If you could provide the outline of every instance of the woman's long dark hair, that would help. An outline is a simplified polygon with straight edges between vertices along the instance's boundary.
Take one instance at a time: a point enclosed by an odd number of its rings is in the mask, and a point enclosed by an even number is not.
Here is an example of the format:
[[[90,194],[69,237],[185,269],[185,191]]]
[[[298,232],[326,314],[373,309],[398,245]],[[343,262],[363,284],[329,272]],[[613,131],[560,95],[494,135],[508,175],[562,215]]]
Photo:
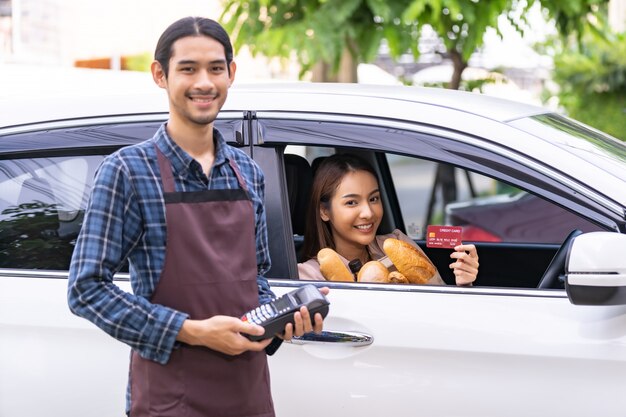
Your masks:
[[[311,199],[307,209],[306,218],[303,251],[304,260],[315,258],[320,249],[328,247],[332,249],[336,249],[334,240],[329,223],[322,220],[320,214],[321,206],[330,209],[330,201],[341,182],[348,173],[360,171],[370,172],[377,180],[377,175],[373,167],[365,160],[355,155],[346,153],[337,154],[327,157],[321,162],[314,175]]]

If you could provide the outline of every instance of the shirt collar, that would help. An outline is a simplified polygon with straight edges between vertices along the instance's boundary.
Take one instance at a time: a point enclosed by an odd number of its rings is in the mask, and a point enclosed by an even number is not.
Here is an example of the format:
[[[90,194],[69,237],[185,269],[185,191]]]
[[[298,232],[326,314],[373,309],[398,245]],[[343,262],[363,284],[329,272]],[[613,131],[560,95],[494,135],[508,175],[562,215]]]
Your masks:
[[[155,133],[154,140],[157,145],[170,162],[174,173],[186,173],[192,170],[193,167],[199,164],[168,135],[166,128],[167,123],[163,123]],[[229,161],[231,157],[226,141],[220,131],[215,128],[213,130],[213,136],[215,148],[215,157],[213,166],[217,167]]]

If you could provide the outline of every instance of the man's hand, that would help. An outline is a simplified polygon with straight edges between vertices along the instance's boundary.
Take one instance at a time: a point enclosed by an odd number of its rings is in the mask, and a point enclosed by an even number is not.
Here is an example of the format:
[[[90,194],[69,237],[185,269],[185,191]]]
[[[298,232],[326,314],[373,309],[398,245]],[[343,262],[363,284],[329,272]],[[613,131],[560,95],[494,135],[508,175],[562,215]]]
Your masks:
[[[316,313],[314,317],[315,324],[312,326],[310,314],[307,308],[303,306],[300,310],[294,314],[294,320],[295,324],[289,323],[285,326],[284,334],[278,336],[286,340],[291,340],[293,336],[301,336],[304,334],[312,331],[316,333],[321,333],[323,329],[323,319],[320,313]],[[318,288],[322,294],[326,296],[329,292],[329,288],[327,287]]]
[[[245,333],[253,335],[262,335],[264,331],[263,327],[255,324],[245,322],[238,318],[218,315],[204,320],[185,320],[181,329],[177,337],[177,340],[191,345],[202,346],[230,355],[238,355],[246,351],[261,351],[270,344],[271,338],[255,342],[251,341],[240,333]]]

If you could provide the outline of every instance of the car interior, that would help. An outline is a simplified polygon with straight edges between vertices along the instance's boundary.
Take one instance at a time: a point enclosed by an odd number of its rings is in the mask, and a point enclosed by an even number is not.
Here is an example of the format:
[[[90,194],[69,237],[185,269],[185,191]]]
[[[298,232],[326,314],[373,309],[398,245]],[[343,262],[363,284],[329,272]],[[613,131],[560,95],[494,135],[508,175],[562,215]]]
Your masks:
[[[403,214],[402,202],[399,197],[389,161],[394,160],[383,153],[360,149],[345,149],[337,148],[315,149],[308,147],[304,151],[300,148],[293,154],[288,148],[284,154],[285,178],[287,188],[296,257],[298,262],[303,262],[301,251],[304,238],[304,219],[316,167],[323,158],[319,153],[349,152],[357,154],[370,162],[378,172],[385,213],[377,234],[389,233],[396,228],[412,237],[436,266],[447,285],[454,285],[454,276],[449,266],[451,250],[427,248],[424,236],[417,236],[408,229]],[[565,260],[562,253],[558,260],[551,263],[561,245],[561,237],[551,237],[552,241],[527,242],[503,239],[496,241],[489,235],[485,241],[477,240],[463,241],[477,245],[480,262],[480,271],[474,286],[529,288],[562,288],[562,283],[558,281],[558,275],[562,273]],[[440,200],[442,192],[437,193],[434,189],[437,185],[435,180],[427,191],[432,201],[420,201],[418,205],[423,212],[428,211],[428,224],[445,224]],[[577,222],[584,228],[598,228],[581,218]],[[470,172],[460,172],[460,178],[470,178]],[[519,218],[518,214],[512,212],[511,217]],[[461,225],[472,230],[471,225]],[[568,229],[566,235],[573,230]],[[474,233],[478,238],[482,235]]]
[[[62,158],[35,158],[0,162],[0,170],[5,175],[0,175],[0,228],[2,235],[0,242],[0,267],[9,268],[26,268],[60,270],[68,269],[76,238],[80,229],[86,202],[90,188],[88,183],[102,157],[79,157]]]

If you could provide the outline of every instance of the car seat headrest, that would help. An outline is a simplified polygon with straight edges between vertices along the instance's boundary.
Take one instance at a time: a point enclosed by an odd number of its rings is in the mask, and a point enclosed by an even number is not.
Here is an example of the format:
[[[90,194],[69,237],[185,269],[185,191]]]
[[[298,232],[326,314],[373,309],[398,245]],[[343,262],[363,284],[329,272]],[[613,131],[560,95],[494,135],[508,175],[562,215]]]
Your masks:
[[[312,171],[308,162],[304,157],[294,154],[285,154],[284,157],[286,178],[293,233],[299,235],[304,235],[306,211],[309,203],[312,184]]]

